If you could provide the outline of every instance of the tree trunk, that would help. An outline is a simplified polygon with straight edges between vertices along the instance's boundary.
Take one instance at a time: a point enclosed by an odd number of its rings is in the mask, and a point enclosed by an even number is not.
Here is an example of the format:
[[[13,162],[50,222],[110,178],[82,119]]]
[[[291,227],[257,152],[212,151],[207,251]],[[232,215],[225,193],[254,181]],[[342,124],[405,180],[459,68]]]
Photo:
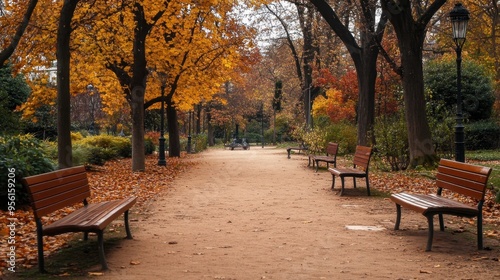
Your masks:
[[[212,124],[211,123],[211,116],[210,109],[207,109],[206,115],[207,123],[207,130],[208,146],[213,147],[211,146],[215,146],[214,135],[214,128]]]
[[[314,7],[310,5],[304,5],[296,4],[298,15],[303,37],[303,66],[302,64],[303,72],[303,79],[301,83],[303,94],[305,118],[307,127],[312,129],[313,123],[311,111],[313,101],[318,91],[317,89],[313,87],[313,64],[319,52],[319,47],[317,43],[316,34],[314,33],[313,26],[316,20]]]
[[[75,10],[79,0],[65,0],[61,12],[58,29],[57,38],[57,49],[56,54],[57,62],[57,119],[58,141],[58,164],[60,169],[74,166],[73,165],[72,154],[71,131],[70,100],[70,61],[71,57],[70,50],[70,39],[72,30],[71,23]]]
[[[410,166],[414,167],[420,165],[434,164],[437,158],[435,153],[430,130],[426,115],[423,75],[422,54],[423,45],[427,30],[426,26],[433,16],[447,0],[436,0],[431,3],[426,5],[426,10],[421,6],[417,6],[413,9],[420,11],[417,13],[413,13],[411,0],[401,0],[396,3],[389,0],[381,1],[383,9],[390,14],[389,18],[395,30],[401,55],[402,75],[404,94],[405,113],[407,125],[408,133],[410,156]],[[413,17],[414,14],[420,16],[415,21]],[[413,3],[414,6],[419,4]]]
[[[356,68],[357,72],[359,97],[358,100],[357,113],[358,121],[357,119],[358,126],[357,133],[358,145],[368,146],[375,143],[374,133],[372,133],[375,117],[375,88],[377,73],[377,65],[378,49],[375,44],[369,45],[368,44],[362,48],[362,54],[363,58],[358,62],[360,66]]]
[[[131,94],[132,100],[130,101],[132,122],[132,170],[135,171],[141,171],[141,172],[145,170],[145,156],[144,133],[144,116],[145,112],[144,107],[144,89],[138,85],[137,87],[133,89]]]
[[[180,139],[178,121],[177,112],[172,101],[170,100],[166,102],[167,106],[166,110],[167,118],[167,124],[169,128],[169,157],[180,157],[180,153],[181,149],[180,144]]]
[[[423,71],[421,47],[423,47],[423,39],[413,33],[402,34],[401,43],[402,54],[401,59],[403,67],[403,83],[404,95],[405,115],[407,124],[410,155],[410,165],[413,167],[423,164],[432,164],[436,159],[434,147],[431,136],[430,128],[428,124],[426,113],[426,107],[424,93]]]

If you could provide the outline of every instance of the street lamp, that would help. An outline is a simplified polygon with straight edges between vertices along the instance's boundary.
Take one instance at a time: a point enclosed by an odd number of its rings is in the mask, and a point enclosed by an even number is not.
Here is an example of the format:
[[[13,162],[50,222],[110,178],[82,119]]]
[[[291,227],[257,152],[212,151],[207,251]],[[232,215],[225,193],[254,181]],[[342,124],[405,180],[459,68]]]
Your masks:
[[[161,121],[160,128],[159,149],[159,154],[158,165],[161,166],[166,166],[167,162],[166,163],[165,152],[165,148],[164,127],[164,96],[166,84],[166,75],[163,73],[158,73],[161,83],[161,112],[160,110],[161,118],[160,116]]]
[[[456,51],[457,57],[456,61],[457,65],[457,108],[456,119],[457,123],[455,127],[455,160],[461,162],[465,162],[465,154],[464,131],[463,120],[462,105],[461,82],[461,64],[462,60],[461,55],[462,48],[466,39],[466,34],[469,17],[469,11],[460,3],[456,3],[454,8],[449,14],[452,26],[453,37],[456,47]]]

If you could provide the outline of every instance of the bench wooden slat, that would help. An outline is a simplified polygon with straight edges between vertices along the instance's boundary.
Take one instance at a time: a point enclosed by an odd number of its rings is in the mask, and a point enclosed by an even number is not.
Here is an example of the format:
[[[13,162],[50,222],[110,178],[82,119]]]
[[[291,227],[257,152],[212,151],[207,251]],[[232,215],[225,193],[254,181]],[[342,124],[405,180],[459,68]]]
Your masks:
[[[135,196],[124,200],[107,201],[94,204],[90,204],[79,209],[47,226],[43,227],[44,235],[55,235],[68,232],[96,232],[105,228],[107,224],[114,220],[126,210],[130,209],[136,201]]]
[[[429,195],[423,194],[415,194],[400,193],[391,195],[391,200],[406,208],[425,215],[432,213],[454,214],[453,215],[461,214],[466,217],[472,217],[477,216],[478,212],[477,208],[458,202],[454,200],[443,197],[433,194]]]
[[[74,191],[71,196],[65,197],[64,193],[50,198],[38,201],[33,202],[32,205],[37,209],[33,211],[37,217],[41,217],[51,213],[55,211],[77,203],[81,203],[82,201],[90,196],[90,191],[83,188],[78,189],[79,192],[77,196]]]
[[[343,175],[346,176],[350,177],[351,176],[357,176],[364,177],[366,172],[363,170],[351,168],[336,168],[330,170],[331,173],[336,175],[337,176]]]
[[[365,171],[368,167],[372,151],[372,147],[358,146],[356,150],[353,162],[356,167],[360,166],[359,167],[364,169]]]
[[[482,229],[482,207],[486,190],[488,179],[491,173],[491,168],[459,162],[443,159],[441,159],[436,177],[437,194],[425,195],[427,194],[414,194],[400,193],[391,195],[391,199],[396,205],[397,214],[395,226],[396,231],[399,227],[401,216],[401,207],[407,208],[422,214],[427,218],[429,229],[428,234],[427,251],[430,251],[432,247],[433,231],[433,215],[439,215],[440,230],[444,230],[443,214],[468,217],[477,217],[478,250],[483,248]],[[446,198],[441,196],[443,188],[453,193],[472,198],[478,201],[475,207],[452,199]]]
[[[460,183],[464,183],[469,182],[455,177],[447,176],[443,174],[439,174],[436,178],[440,178],[436,180],[436,186],[464,195],[469,196],[475,199],[479,200],[483,199],[484,195],[484,191],[479,189],[480,185],[473,184],[474,188],[461,186]]]
[[[62,169],[50,172],[32,176],[23,178],[23,179],[29,186],[33,186],[40,183],[44,183],[48,181],[61,179],[65,177],[71,176],[75,174],[86,174],[86,171],[84,166],[77,166],[79,167],[74,167],[70,168]]]
[[[90,189],[86,173],[84,166],[79,166],[55,171],[29,177],[23,179],[23,183],[29,188],[32,200],[32,206],[36,217],[41,217],[59,209],[81,202],[85,199],[90,196]]]
[[[56,196],[60,193],[65,193],[74,189],[75,188],[88,188],[88,181],[86,177],[85,178],[81,178],[66,180],[51,181],[50,184],[42,185],[38,184],[34,186],[30,187],[32,194],[35,200],[38,200],[53,197],[51,196]]]

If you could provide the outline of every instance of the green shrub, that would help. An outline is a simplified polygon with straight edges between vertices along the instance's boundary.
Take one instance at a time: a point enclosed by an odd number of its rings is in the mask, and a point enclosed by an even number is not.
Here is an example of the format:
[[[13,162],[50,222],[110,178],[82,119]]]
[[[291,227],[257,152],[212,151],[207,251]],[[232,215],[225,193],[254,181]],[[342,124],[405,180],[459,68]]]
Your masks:
[[[432,136],[432,140],[434,144],[436,153],[441,157],[450,158],[452,157],[454,150],[454,143],[455,139],[454,132],[454,128],[456,124],[455,113],[452,113],[448,107],[448,109],[444,108],[444,102],[428,102],[427,105],[428,121],[431,131]]]
[[[481,121],[477,122],[471,123],[465,125],[465,142],[467,150],[479,150],[496,149],[500,148],[500,126],[493,121]]]
[[[310,153],[315,154],[320,154],[324,153],[328,140],[326,136],[327,134],[325,130],[320,128],[315,128],[310,131],[305,133],[303,137],[304,137],[304,142],[307,146],[309,150]]]
[[[89,154],[87,159],[89,164],[100,165],[104,165],[105,162],[109,160],[117,158],[117,154],[115,149],[111,148],[107,148],[99,147],[93,146],[95,147],[89,147]]]
[[[208,138],[206,134],[197,134],[199,135],[195,135],[192,140],[194,145],[195,151],[196,152],[200,152],[206,149],[208,144]]]
[[[95,136],[90,136],[76,142],[79,144],[85,145],[93,147],[99,147],[104,149],[108,149],[111,151],[106,151],[105,154],[112,153],[113,150],[116,155],[111,158],[125,157],[131,157],[132,152],[132,148],[131,141],[129,138],[114,136],[106,135],[99,135]]]
[[[339,122],[341,123],[337,123],[319,124],[310,131],[309,132],[305,129],[301,127],[295,129],[292,133],[294,138],[304,142],[309,148],[309,152],[318,154],[324,153],[328,142],[334,142],[339,144],[339,154],[354,153],[357,143],[357,133],[356,126],[348,123]]]
[[[144,140],[145,150],[145,154],[148,155],[152,154],[155,150],[155,145],[152,139],[150,138],[145,138]]]
[[[16,209],[29,203],[29,197],[21,182],[21,178],[55,170],[54,169],[54,164],[48,157],[38,140],[31,135],[19,135],[21,136],[4,137],[0,137],[0,208],[5,209],[8,204],[8,199],[9,183],[14,183],[15,187],[15,199]],[[15,180],[8,180],[9,176],[13,172],[15,175]]]
[[[466,60],[462,66],[462,83],[463,113],[465,118],[472,121],[476,121],[489,119],[492,114],[492,110],[495,99],[494,92],[493,79],[484,66],[474,61]],[[425,85],[427,89],[427,100],[434,108],[443,108],[455,110],[457,102],[457,85],[456,81],[457,77],[456,64],[455,60],[434,60],[425,64],[424,75]],[[434,109],[433,112],[439,113],[439,109]],[[439,107],[443,101],[445,106]],[[438,102],[437,106],[433,104]]]
[[[378,118],[374,129],[376,140],[376,148],[378,153],[386,163],[390,165],[392,171],[404,170],[407,169],[410,163],[410,157],[408,143],[406,124],[405,119],[399,114],[391,117],[385,116]]]
[[[247,141],[247,143],[261,143],[262,139],[262,135],[258,133],[247,133],[249,132],[245,133],[244,137]]]
[[[327,127],[327,136],[328,142],[334,142],[339,144],[339,154],[350,154],[354,153],[356,148],[357,142],[357,130],[356,126],[346,122],[342,122],[333,124]],[[326,149],[326,142],[325,147]]]
[[[72,145],[72,147],[73,165],[76,166],[85,165],[89,163],[89,158],[91,154],[90,147],[86,145],[78,144]],[[57,153],[56,156],[57,158]]]

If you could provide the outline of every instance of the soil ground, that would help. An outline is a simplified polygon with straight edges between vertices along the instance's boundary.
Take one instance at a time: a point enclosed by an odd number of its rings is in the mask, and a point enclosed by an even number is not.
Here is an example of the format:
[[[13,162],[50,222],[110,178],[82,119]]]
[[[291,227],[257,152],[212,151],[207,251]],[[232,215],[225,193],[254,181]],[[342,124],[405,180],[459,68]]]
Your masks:
[[[426,220],[422,215],[403,209],[401,230],[394,232],[395,206],[386,196],[378,194],[367,197],[364,182],[360,179],[357,190],[352,188],[352,181],[348,180],[344,196],[340,197],[337,192],[330,189],[332,177],[324,168],[317,173],[307,166],[307,157],[295,153],[288,160],[285,149],[253,147],[249,150],[235,150],[211,149],[193,157],[197,164],[176,178],[173,185],[131,221],[134,240],[122,240],[116,248],[106,248],[109,269],[98,279],[358,279],[500,279],[500,243],[496,239],[485,237],[485,244],[490,250],[477,251],[475,228],[459,229],[462,219],[445,217],[447,229],[443,232],[435,231],[433,251],[425,252],[427,229]],[[348,226],[365,226],[361,230]]]

